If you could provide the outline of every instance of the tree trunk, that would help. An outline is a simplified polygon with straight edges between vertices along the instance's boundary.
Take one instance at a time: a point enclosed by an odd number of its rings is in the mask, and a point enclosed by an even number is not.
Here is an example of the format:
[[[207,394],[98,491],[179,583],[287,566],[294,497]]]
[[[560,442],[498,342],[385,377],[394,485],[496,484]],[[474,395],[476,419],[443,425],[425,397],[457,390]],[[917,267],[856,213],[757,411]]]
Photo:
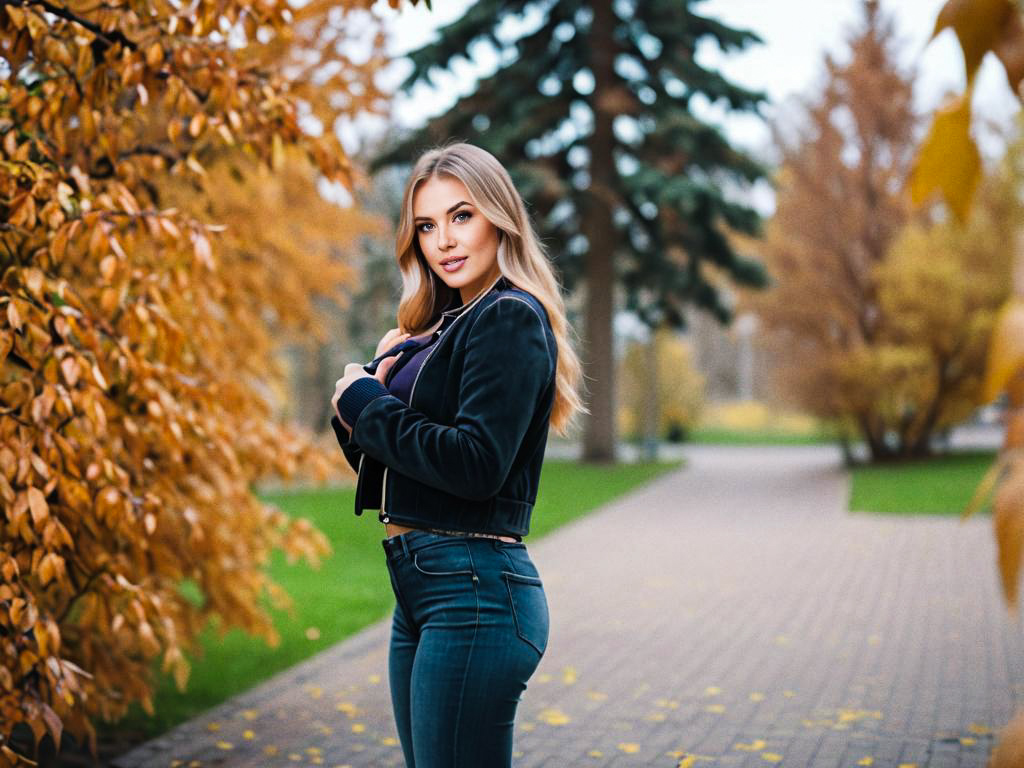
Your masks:
[[[611,3],[600,2],[593,5],[594,16],[590,50],[595,87],[592,103],[594,114],[594,131],[590,141],[590,187],[583,225],[588,244],[585,271],[586,303],[583,364],[590,395],[589,407],[591,412],[584,425],[582,458],[586,462],[614,462],[616,441],[613,340],[615,231],[612,216],[614,170],[612,122],[614,115],[603,103],[614,82],[613,59],[615,48],[613,37],[614,20]]]

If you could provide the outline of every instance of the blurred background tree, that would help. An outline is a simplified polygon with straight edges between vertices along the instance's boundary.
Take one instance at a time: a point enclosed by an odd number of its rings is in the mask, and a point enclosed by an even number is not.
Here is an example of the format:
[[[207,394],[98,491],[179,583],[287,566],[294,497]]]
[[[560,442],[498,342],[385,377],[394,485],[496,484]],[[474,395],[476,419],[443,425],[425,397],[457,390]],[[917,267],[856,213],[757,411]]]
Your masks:
[[[449,67],[455,58],[472,59],[471,48],[485,42],[498,52],[501,65],[451,108],[377,158],[374,167],[405,163],[430,146],[455,138],[489,149],[509,167],[568,289],[584,283],[584,362],[591,414],[583,424],[583,459],[590,461],[614,461],[616,424],[612,322],[617,288],[624,296],[624,304],[649,325],[683,326],[685,306],[698,304],[725,322],[731,315],[725,277],[740,284],[762,285],[765,277],[758,263],[737,252],[726,235],[729,230],[756,233],[760,216],[736,193],[764,175],[760,165],[730,144],[717,128],[699,119],[689,105],[698,97],[731,111],[756,113],[764,96],[736,85],[694,59],[698,41],[711,40],[724,52],[738,51],[759,40],[754,34],[693,13],[691,1],[655,0],[613,3],[565,0],[543,4],[543,17],[536,29],[510,40],[498,30],[534,3],[480,0],[463,17],[441,29],[439,40],[409,54],[414,66],[403,87],[429,82],[432,69]]]
[[[27,726],[35,750],[48,733],[58,748],[65,731],[96,752],[93,718],[117,719],[136,701],[151,711],[154,659],[184,687],[190,670],[184,656],[209,618],[276,641],[265,603],[286,607],[289,599],[264,573],[274,548],[315,563],[327,550],[325,538],[305,520],[293,520],[253,495],[254,482],[268,475],[324,474],[329,465],[307,434],[281,425],[267,397],[281,371],[272,361],[279,332],[316,333],[315,297],[333,301],[353,272],[333,257],[325,242],[375,225],[357,214],[340,214],[315,201],[317,177],[351,187],[356,180],[333,129],[338,118],[384,105],[372,78],[384,59],[367,0],[312,2],[296,10],[287,3],[235,1],[210,6],[115,2],[98,5],[5,3],[0,11],[0,242],[0,410],[0,494],[5,512],[0,554],[0,765],[19,762],[9,738]],[[287,217],[321,215],[326,218],[299,241]],[[339,44],[358,31],[371,42],[363,47]],[[187,579],[198,589],[199,600],[187,598],[180,588]],[[286,172],[273,181],[260,166]]]

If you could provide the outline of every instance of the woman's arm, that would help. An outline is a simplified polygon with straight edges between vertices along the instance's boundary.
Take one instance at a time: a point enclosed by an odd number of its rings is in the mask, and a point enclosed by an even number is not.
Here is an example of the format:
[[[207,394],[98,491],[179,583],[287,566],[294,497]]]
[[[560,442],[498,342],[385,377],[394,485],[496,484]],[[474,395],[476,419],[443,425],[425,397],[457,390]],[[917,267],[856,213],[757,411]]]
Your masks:
[[[365,453],[408,476],[433,487],[470,499],[486,499],[495,495],[502,486],[543,393],[554,375],[553,362],[542,318],[530,304],[518,298],[503,297],[481,310],[469,332],[457,412],[453,426],[437,424],[389,393],[382,385],[369,379],[359,379],[342,393],[337,405],[343,421],[353,425],[352,437]]]
[[[399,328],[395,328],[388,331],[378,344],[373,361],[361,367],[364,373],[371,374],[383,384],[391,366],[397,361],[389,358],[408,341],[410,334],[401,332]],[[347,460],[354,470],[358,472],[362,450],[352,439],[350,428],[342,422],[337,411],[338,391],[331,401],[336,413],[330,421],[338,442]],[[365,371],[368,367],[372,371]]]

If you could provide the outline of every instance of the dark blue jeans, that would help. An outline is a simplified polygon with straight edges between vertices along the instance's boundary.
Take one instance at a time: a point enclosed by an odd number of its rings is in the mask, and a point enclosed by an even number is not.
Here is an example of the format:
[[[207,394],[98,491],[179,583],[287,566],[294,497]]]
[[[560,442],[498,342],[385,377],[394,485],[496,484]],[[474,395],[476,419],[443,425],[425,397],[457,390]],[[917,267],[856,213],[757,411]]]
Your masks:
[[[408,768],[498,768],[511,765],[514,719],[517,705],[546,648],[549,628],[548,604],[540,577],[523,543],[412,531],[383,541],[396,602],[389,653],[389,680],[396,725]]]

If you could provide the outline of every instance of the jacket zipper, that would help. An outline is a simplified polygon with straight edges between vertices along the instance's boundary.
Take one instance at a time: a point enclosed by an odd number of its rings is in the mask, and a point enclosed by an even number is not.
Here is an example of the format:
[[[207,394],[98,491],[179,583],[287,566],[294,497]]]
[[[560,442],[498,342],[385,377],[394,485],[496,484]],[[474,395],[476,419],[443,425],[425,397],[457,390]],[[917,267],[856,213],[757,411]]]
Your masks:
[[[387,474],[389,467],[385,466],[382,482],[381,505],[381,515],[382,521],[386,523],[391,521],[386,509],[386,502]],[[409,403],[410,407],[412,406],[413,396],[418,379],[423,367],[432,355],[441,337],[435,340],[416,373],[410,392]],[[455,321],[451,324],[454,325]]]

